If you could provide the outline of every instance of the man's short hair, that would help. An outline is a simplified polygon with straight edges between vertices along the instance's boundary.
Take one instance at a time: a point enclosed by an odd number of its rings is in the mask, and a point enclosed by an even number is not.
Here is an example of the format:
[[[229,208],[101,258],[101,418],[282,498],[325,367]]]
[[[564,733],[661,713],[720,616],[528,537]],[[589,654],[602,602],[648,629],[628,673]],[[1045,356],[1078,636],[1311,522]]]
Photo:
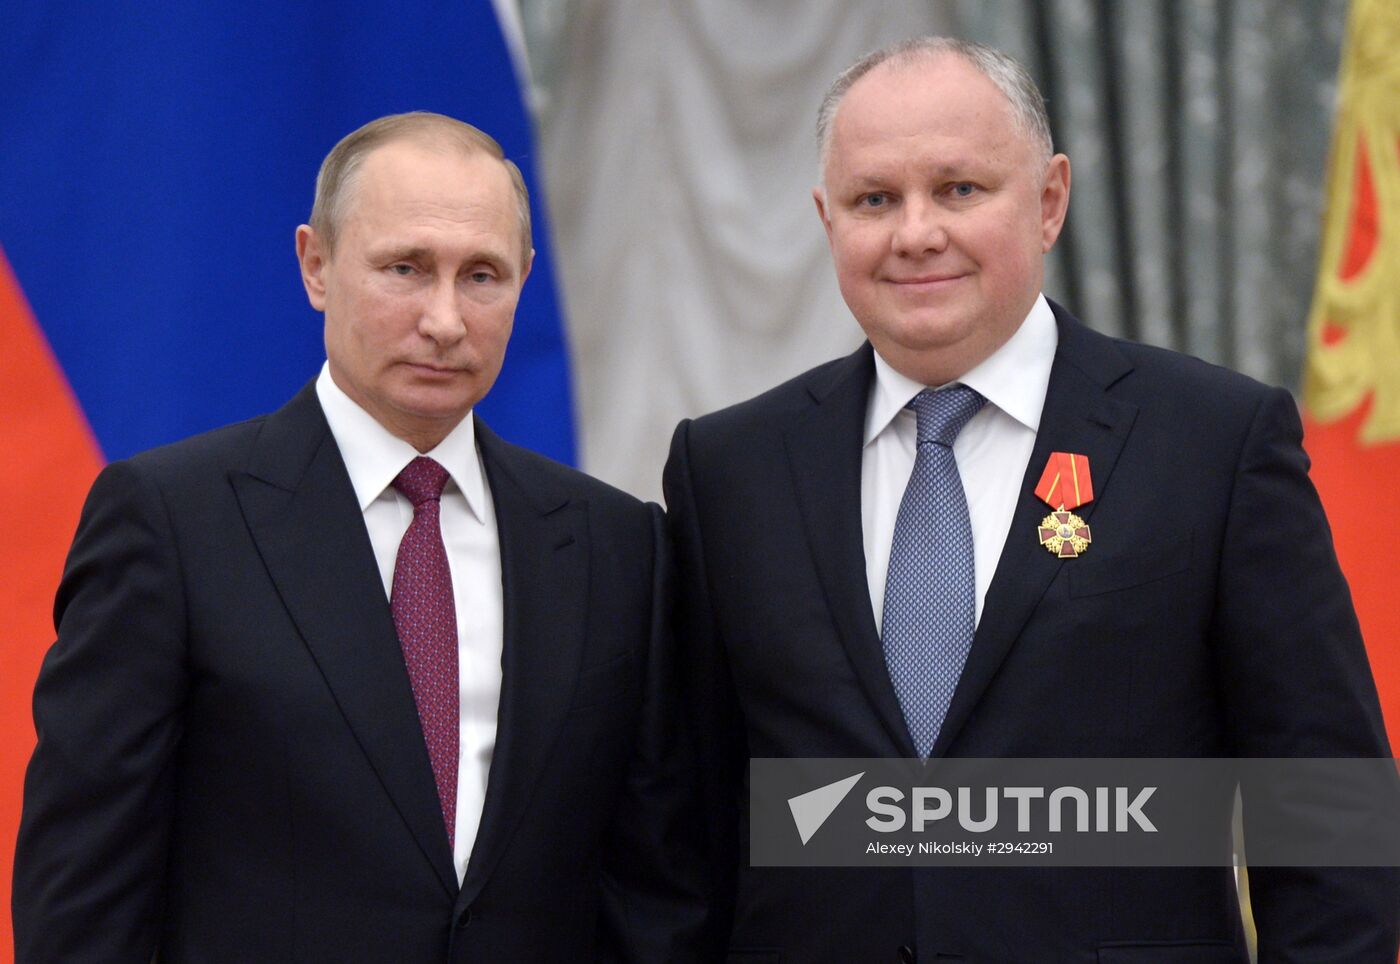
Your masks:
[[[528,190],[519,167],[506,157],[502,148],[494,138],[472,125],[438,113],[416,111],[381,117],[364,125],[341,139],[322,162],[316,179],[314,200],[309,224],[324,243],[328,253],[333,252],[337,233],[356,185],[358,172],[364,160],[374,149],[394,141],[409,140],[461,149],[468,154],[483,153],[502,162],[509,174],[516,197],[522,244],[522,265],[527,261],[533,246]]]
[[[1044,99],[1036,84],[1024,67],[1012,57],[982,44],[950,37],[930,36],[901,41],[881,48],[863,57],[840,74],[830,87],[819,108],[816,129],[820,163],[824,171],[829,152],[834,118],[841,101],[852,86],[867,73],[886,62],[901,65],[916,61],[930,61],[946,55],[959,56],[985,75],[1003,94],[1010,103],[1017,126],[1030,140],[1040,162],[1047,163],[1053,154],[1053,144]]]

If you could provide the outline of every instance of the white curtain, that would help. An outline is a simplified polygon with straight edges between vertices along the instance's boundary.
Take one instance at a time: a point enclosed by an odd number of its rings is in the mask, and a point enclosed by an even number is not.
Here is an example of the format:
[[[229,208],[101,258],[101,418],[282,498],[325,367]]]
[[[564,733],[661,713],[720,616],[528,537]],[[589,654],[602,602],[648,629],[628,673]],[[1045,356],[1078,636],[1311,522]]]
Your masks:
[[[938,5],[807,0],[660,0],[578,0],[525,8],[532,62],[540,79],[541,150],[573,354],[583,467],[592,474],[646,498],[659,499],[661,466],[676,422],[746,398],[854,347],[862,335],[839,296],[810,189],[816,182],[815,113],[834,75],[862,54],[892,40],[948,28]]]

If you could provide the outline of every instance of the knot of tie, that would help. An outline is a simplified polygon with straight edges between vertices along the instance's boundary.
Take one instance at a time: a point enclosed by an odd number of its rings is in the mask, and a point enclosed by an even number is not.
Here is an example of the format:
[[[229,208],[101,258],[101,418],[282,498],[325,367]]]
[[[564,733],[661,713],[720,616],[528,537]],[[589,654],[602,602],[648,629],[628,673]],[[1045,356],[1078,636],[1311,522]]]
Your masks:
[[[413,459],[399,474],[392,483],[395,489],[409,499],[415,509],[426,501],[439,499],[448,477],[448,471],[433,459],[420,456]]]
[[[946,447],[951,447],[958,434],[983,406],[986,399],[973,389],[963,385],[957,385],[950,388],[939,390],[924,389],[908,405],[917,415],[917,443],[933,442]]]

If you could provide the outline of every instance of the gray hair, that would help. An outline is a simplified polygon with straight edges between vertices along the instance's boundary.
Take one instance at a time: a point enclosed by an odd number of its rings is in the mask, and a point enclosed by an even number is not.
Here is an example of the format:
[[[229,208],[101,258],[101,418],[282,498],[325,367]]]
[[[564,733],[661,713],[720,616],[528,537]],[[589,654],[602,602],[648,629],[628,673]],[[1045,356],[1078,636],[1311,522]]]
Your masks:
[[[415,111],[381,117],[362,126],[339,141],[322,162],[316,179],[314,200],[309,223],[331,254],[363,161],[374,149],[394,141],[410,139],[459,148],[468,154],[483,153],[502,162],[510,177],[516,198],[522,245],[522,264],[527,262],[533,245],[528,191],[519,167],[506,157],[498,142],[480,129],[445,115],[423,111]]]
[[[841,101],[853,85],[863,76],[884,63],[905,64],[916,60],[929,61],[947,55],[959,56],[987,77],[1009,101],[1018,130],[1029,138],[1040,162],[1047,164],[1053,154],[1053,144],[1043,96],[1025,68],[1012,57],[982,44],[950,37],[930,36],[905,40],[886,46],[866,55],[842,72],[831,85],[819,108],[816,130],[820,164],[824,170],[829,151],[834,117]]]

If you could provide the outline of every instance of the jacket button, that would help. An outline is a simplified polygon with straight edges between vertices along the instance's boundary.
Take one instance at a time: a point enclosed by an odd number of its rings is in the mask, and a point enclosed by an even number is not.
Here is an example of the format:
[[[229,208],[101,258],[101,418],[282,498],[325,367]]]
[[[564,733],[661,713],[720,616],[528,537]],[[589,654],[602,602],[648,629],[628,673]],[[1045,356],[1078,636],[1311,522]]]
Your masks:
[[[470,925],[474,918],[472,909],[468,907],[459,914],[456,921],[456,929],[464,929]]]
[[[901,945],[897,950],[897,964],[917,964],[917,959],[913,948],[908,945]]]

